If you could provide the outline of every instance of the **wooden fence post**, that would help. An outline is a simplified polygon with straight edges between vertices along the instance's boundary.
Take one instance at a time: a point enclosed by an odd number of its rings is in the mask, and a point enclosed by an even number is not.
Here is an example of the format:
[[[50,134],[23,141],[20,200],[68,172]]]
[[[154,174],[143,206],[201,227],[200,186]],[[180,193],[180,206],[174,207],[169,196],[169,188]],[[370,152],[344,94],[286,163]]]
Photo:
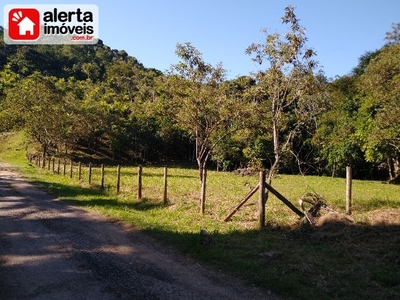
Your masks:
[[[347,166],[346,169],[346,214],[351,215],[352,211],[351,212],[352,204],[352,170],[351,166]]]
[[[51,157],[49,157],[48,160],[48,171],[50,171],[51,163]]]
[[[260,229],[261,227],[265,227],[265,202],[266,198],[265,189],[265,171],[260,171],[259,176],[259,184],[258,182],[259,190],[259,194],[258,209],[259,225]]]
[[[117,168],[117,194],[119,194],[120,190],[120,165],[118,165]]]
[[[104,189],[104,164],[101,164],[101,188]]]
[[[60,158],[58,158],[57,169],[57,174],[60,174]]]
[[[65,177],[66,173],[66,160],[64,157],[63,168],[63,174]]]
[[[52,163],[52,171],[54,175],[55,173],[55,159],[53,156]]]
[[[138,186],[137,195],[137,199],[140,200],[142,199],[142,166],[139,166],[138,169]]]
[[[70,178],[74,177],[73,176],[73,162],[71,158],[70,163]]]
[[[163,201],[164,205],[166,205],[168,201],[167,190],[167,167],[164,167],[164,186],[163,197]]]
[[[92,165],[90,161],[89,166],[89,170],[88,179],[88,183],[91,184],[92,174]]]

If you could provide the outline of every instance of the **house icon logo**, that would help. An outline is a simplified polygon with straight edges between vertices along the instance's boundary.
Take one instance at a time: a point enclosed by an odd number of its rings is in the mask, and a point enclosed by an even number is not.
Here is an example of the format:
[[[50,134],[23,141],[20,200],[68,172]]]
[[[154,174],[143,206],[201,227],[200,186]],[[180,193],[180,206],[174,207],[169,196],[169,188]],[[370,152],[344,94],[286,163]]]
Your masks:
[[[10,39],[18,41],[33,41],[38,39],[40,35],[40,14],[38,10],[33,8],[14,8],[9,11],[8,18],[8,25],[9,35]]]

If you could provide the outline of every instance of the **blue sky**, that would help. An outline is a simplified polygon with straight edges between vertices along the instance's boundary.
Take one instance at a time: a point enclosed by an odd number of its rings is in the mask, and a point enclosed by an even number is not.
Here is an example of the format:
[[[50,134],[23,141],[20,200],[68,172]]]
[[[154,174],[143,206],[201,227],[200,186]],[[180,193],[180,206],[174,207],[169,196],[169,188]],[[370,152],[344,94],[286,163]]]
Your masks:
[[[317,53],[317,58],[326,76],[330,78],[347,74],[357,65],[359,57],[367,51],[373,51],[383,46],[385,33],[391,30],[391,24],[400,22],[400,0],[394,0],[236,0],[91,0],[87,1],[70,1],[70,3],[95,4],[99,6],[100,22],[100,37],[104,43],[114,49],[127,51],[129,55],[134,56],[147,67],[155,68],[164,71],[178,61],[174,52],[177,43],[191,42],[202,54],[205,61],[214,64],[222,62],[230,79],[256,71],[260,68],[243,52],[252,42],[259,43],[263,42],[263,36],[260,31],[263,28],[284,34],[288,29],[280,23],[280,18],[284,13],[284,8],[291,4],[296,6],[295,12],[301,24],[307,31],[308,43]],[[68,4],[68,1],[48,0],[24,0],[6,0],[4,4],[44,4],[53,3]],[[4,23],[2,14],[0,14],[0,24]]]

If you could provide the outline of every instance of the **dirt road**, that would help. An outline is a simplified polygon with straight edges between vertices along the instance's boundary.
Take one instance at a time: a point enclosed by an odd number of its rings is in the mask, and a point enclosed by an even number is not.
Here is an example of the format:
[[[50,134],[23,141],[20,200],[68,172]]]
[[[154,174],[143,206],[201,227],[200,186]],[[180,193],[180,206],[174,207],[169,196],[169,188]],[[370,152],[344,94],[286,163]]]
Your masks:
[[[171,250],[167,250],[150,237],[127,226],[113,223],[99,215],[78,209],[58,200],[30,184],[15,172],[10,165],[0,163],[0,299],[190,299],[273,299],[272,295],[263,293],[236,280],[204,268],[197,263]]]

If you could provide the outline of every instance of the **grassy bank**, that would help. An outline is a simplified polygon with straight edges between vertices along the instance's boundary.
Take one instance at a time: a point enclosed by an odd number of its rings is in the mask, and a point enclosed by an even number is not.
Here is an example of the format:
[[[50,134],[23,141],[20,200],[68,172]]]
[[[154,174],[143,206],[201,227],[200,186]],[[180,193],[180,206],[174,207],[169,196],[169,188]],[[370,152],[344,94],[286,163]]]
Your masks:
[[[172,167],[168,168],[168,204],[163,206],[163,167],[143,166],[143,198],[139,202],[136,198],[137,182],[137,167],[122,167],[120,195],[116,194],[116,167],[107,167],[105,174],[105,190],[100,190],[100,168],[93,166],[92,183],[88,184],[88,169],[83,167],[81,181],[77,179],[76,168],[72,179],[35,166],[26,162],[23,136],[19,134],[0,137],[0,160],[15,164],[25,176],[71,204],[100,212],[114,219],[127,222],[206,264],[241,277],[248,282],[273,291],[284,297],[296,299],[389,299],[400,298],[400,226],[378,221],[374,216],[379,216],[384,222],[386,214],[399,218],[400,198],[400,187],[373,181],[353,181],[353,208],[354,226],[333,225],[312,229],[298,226],[298,217],[272,195],[267,202],[267,228],[261,230],[257,229],[257,200],[255,195],[229,222],[222,222],[226,216],[257,182],[257,176],[239,176],[228,173],[210,171],[208,176],[206,214],[200,216],[198,202],[199,186],[197,170]],[[345,208],[345,179],[336,178],[280,175],[273,182],[273,186],[297,206],[296,199],[306,192],[315,191],[323,195],[327,203],[335,210],[343,212]],[[209,232],[205,243],[201,243],[200,228]]]

